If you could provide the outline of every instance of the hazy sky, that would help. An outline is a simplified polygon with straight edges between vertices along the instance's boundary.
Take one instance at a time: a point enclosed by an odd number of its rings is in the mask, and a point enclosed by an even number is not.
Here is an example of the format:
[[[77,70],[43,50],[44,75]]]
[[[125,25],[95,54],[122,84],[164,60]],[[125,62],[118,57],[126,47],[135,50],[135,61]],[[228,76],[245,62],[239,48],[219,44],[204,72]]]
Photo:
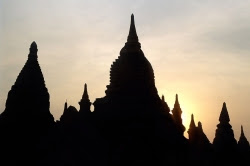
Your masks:
[[[56,121],[62,114],[65,101],[79,109],[78,103],[83,93],[84,83],[88,84],[89,95],[92,103],[96,99],[105,95],[106,86],[109,82],[109,75],[110,65],[119,55],[120,50],[126,41],[129,29],[130,15],[134,12],[137,33],[145,55],[151,63],[154,70],[156,86],[160,96],[164,94],[169,107],[173,108],[176,93],[180,94],[179,99],[183,114],[184,125],[189,128],[191,113],[195,115],[195,122],[201,121],[205,132],[212,143],[223,102],[226,102],[234,131],[236,140],[240,139],[240,125],[244,126],[246,137],[250,140],[250,28],[250,0],[159,0],[98,0],[0,0],[0,112],[4,111],[7,95],[27,59],[31,42],[36,41],[38,45],[38,58],[50,96],[50,109]]]

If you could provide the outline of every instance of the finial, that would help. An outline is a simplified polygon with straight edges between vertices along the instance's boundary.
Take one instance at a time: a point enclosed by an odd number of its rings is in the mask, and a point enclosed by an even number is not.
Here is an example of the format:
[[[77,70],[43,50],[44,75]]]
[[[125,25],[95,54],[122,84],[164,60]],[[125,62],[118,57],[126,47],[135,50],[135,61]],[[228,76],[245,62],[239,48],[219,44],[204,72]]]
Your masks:
[[[136,31],[134,19],[134,15],[132,13],[131,17],[131,21],[129,33],[127,40],[127,42],[138,42],[138,37]]]
[[[202,129],[202,124],[199,120],[198,124],[198,128]]]
[[[83,99],[89,99],[88,93],[87,90],[87,84],[85,82],[84,88],[84,92],[82,98]]]
[[[163,94],[162,97],[162,101],[165,102],[165,98]]]
[[[230,120],[228,112],[225,101],[223,104],[222,110],[220,114],[219,121],[223,123],[228,123]]]
[[[30,53],[37,53],[38,49],[37,50],[37,45],[35,41],[33,41],[30,46]]]
[[[198,129],[201,131],[203,131],[202,126],[202,124],[199,120],[198,125]]]
[[[178,94],[176,94],[176,98],[174,106],[176,107],[180,107],[178,99]]]
[[[196,127],[195,124],[194,119],[194,115],[192,113],[191,116],[190,128],[195,128]]]
[[[33,57],[37,58],[37,51],[38,53],[37,45],[35,41],[33,41],[30,46],[30,47],[29,51],[30,49],[29,57]]]
[[[66,111],[68,107],[67,104],[67,99],[64,106],[64,113]]]
[[[241,124],[241,135],[244,136],[243,126]]]

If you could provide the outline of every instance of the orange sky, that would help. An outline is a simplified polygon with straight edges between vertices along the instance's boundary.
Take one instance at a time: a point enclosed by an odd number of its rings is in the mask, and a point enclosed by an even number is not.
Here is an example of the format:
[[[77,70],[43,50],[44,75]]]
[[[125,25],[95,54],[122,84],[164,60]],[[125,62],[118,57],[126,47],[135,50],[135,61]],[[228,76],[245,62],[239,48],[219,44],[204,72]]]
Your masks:
[[[188,128],[192,112],[195,118],[195,122],[201,121],[205,132],[210,140],[213,140],[223,102],[226,102],[234,131],[236,140],[239,140],[240,125],[244,126],[246,136],[250,141],[250,110],[248,105],[250,97],[250,55],[250,21],[250,1],[224,1],[206,0],[201,2],[193,0],[186,1],[166,0],[159,1],[131,0],[126,1],[114,0],[100,2],[95,0],[87,1],[75,0],[69,1],[63,0],[53,1],[3,0],[0,4],[0,93],[0,112],[4,110],[7,94],[27,59],[30,43],[35,40],[38,45],[38,56],[40,65],[45,78],[45,82],[50,94],[51,112],[58,121],[63,111],[64,103],[67,99],[69,105],[79,108],[78,102],[83,92],[84,83],[88,84],[89,95],[92,102],[97,98],[105,95],[106,86],[109,82],[109,75],[110,65],[119,55],[120,49],[124,46],[128,33],[131,13],[135,13],[135,21],[137,32],[144,54],[151,63],[155,73],[155,80],[159,95],[165,94],[165,99],[171,109],[173,108],[176,92],[179,96],[179,100],[183,113],[184,125]]]

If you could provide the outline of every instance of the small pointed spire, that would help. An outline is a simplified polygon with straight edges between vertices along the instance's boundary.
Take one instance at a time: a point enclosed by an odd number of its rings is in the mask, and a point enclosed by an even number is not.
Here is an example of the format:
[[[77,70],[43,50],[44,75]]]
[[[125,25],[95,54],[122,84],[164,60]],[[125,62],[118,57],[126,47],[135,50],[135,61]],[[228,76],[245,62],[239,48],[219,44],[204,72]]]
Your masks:
[[[127,42],[138,42],[138,37],[136,31],[134,19],[134,15],[132,13],[131,17],[131,21],[129,33],[127,40]]]
[[[176,94],[176,98],[175,102],[174,107],[180,107],[180,105],[178,99],[178,94]]]
[[[88,93],[87,90],[87,84],[85,82],[84,88],[84,92],[82,98],[83,99],[89,99]]]
[[[91,112],[90,109],[91,103],[89,99],[87,88],[87,84],[85,83],[84,87],[84,91],[82,97],[82,98],[79,102],[80,108],[79,112],[84,113],[89,112],[87,113]]]
[[[199,120],[198,125],[198,129],[202,131],[203,131],[202,126],[202,124]]]
[[[225,101],[223,104],[222,110],[220,114],[219,121],[223,123],[229,123],[230,120],[228,112]]]
[[[196,126],[194,120],[194,115],[192,113],[191,117],[190,128],[195,128]]]
[[[165,102],[165,98],[163,94],[162,97],[162,101]]]
[[[67,104],[67,99],[64,106],[64,113],[65,113],[68,107]]]
[[[249,146],[250,148],[249,143],[247,139],[244,134],[243,127],[241,124],[241,133],[238,143],[238,145],[240,149],[240,151],[249,151]]]
[[[243,129],[243,126],[241,124],[241,136],[244,137],[245,137]]]

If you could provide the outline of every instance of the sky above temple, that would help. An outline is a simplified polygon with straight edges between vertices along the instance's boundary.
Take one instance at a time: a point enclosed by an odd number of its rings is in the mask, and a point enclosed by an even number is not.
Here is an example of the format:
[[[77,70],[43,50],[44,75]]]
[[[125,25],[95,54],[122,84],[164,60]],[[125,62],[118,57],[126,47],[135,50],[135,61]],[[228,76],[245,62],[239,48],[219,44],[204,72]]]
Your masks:
[[[227,0],[156,0],[152,1],[140,0],[106,0],[101,1],[93,0],[45,0],[41,1],[25,0],[0,0],[0,113],[5,109],[5,103],[8,93],[25,63],[28,56],[30,44],[35,40],[38,46],[38,60],[44,76],[46,85],[50,94],[50,109],[56,121],[62,114],[65,101],[79,109],[78,103],[83,93],[84,83],[88,83],[88,91],[91,102],[105,95],[106,86],[109,82],[109,72],[111,64],[119,55],[120,50],[125,44],[129,30],[130,16],[134,12],[137,32],[144,54],[151,63],[154,70],[156,87],[160,96],[163,95],[171,110],[174,105],[176,92],[183,112],[182,116],[184,124],[188,130],[192,112],[196,123],[201,120],[205,132],[211,142],[215,136],[215,132],[223,102],[226,102],[236,140],[240,139],[240,125],[244,126],[245,135],[250,140],[250,52],[250,0],[239,1]]]

